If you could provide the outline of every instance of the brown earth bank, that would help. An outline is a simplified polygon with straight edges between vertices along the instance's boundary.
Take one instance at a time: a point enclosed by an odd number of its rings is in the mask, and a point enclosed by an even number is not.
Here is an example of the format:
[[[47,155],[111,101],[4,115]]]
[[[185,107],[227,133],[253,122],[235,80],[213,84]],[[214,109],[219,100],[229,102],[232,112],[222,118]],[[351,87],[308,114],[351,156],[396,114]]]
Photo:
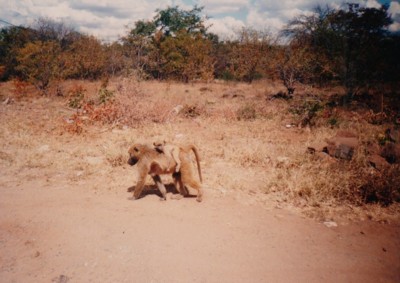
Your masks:
[[[77,111],[66,106],[68,99],[56,97],[12,98],[9,84],[0,87],[0,95],[6,103],[0,104],[0,195],[0,282],[322,282],[400,282],[400,226],[398,205],[356,205],[312,198],[312,193],[304,199],[295,191],[315,178],[323,190],[322,179],[331,177],[324,172],[325,164],[305,157],[307,146],[334,135],[338,129],[301,129],[287,126],[291,122],[281,101],[265,103],[264,92],[269,90],[259,86],[214,84],[196,85],[142,83],[140,88],[146,95],[148,106],[157,105],[158,114],[177,105],[194,105],[202,112],[196,117],[162,115],[161,121],[150,121],[136,125],[86,123],[82,114],[82,132],[70,131],[70,120]],[[136,169],[126,164],[128,147],[134,142],[150,142],[162,139],[179,142],[195,142],[201,151],[205,193],[204,201],[200,204],[193,198],[171,200],[174,190],[169,176],[162,177],[169,190],[167,201],[160,201],[150,177],[147,183],[147,192],[141,199],[134,201],[126,190],[137,182]],[[236,120],[237,106],[256,102],[263,107],[264,117],[249,121]],[[362,139],[374,131],[379,133],[381,129],[345,123],[346,128],[354,128]],[[225,99],[223,93],[240,93],[243,97]],[[324,174],[321,178],[308,168]],[[173,97],[165,103],[165,93]]]

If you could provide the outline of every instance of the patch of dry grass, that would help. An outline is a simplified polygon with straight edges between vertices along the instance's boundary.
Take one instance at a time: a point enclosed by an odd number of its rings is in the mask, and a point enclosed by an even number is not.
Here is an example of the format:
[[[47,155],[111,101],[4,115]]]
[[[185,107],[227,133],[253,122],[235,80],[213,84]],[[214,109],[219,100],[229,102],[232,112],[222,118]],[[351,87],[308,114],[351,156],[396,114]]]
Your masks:
[[[373,175],[365,157],[365,148],[376,140],[384,130],[383,126],[369,124],[356,114],[332,127],[322,123],[311,129],[285,126],[291,125],[295,118],[288,111],[290,105],[284,100],[269,100],[270,96],[281,90],[282,86],[276,83],[260,82],[251,85],[238,83],[186,84],[167,82],[146,82],[120,78],[111,80],[108,87],[114,94],[113,100],[107,103],[96,103],[101,82],[64,82],[63,89],[72,89],[81,84],[85,89],[85,99],[93,109],[73,109],[68,107],[69,97],[55,98],[50,100],[26,98],[7,105],[1,105],[0,141],[4,144],[0,154],[0,166],[10,174],[46,176],[50,183],[61,180],[80,184],[99,190],[124,190],[135,182],[134,169],[126,165],[128,147],[135,142],[150,142],[161,140],[179,143],[194,143],[199,145],[206,188],[218,191],[223,195],[238,191],[255,198],[301,208],[308,215],[320,218],[340,210],[356,215],[370,198],[379,201],[382,196],[389,195],[397,202],[396,191],[388,192],[388,187],[393,187],[400,174],[395,170]],[[320,143],[332,136],[340,129],[350,129],[358,134],[361,146],[353,161],[347,163],[325,158],[318,158],[307,153],[307,146]],[[386,207],[374,208],[374,220],[386,212],[391,215],[399,212],[393,207],[397,204]],[[181,112],[174,110],[178,105],[182,105]],[[81,127],[80,136],[74,127]],[[1,96],[14,95],[7,92]],[[69,132],[67,126],[73,128]]]

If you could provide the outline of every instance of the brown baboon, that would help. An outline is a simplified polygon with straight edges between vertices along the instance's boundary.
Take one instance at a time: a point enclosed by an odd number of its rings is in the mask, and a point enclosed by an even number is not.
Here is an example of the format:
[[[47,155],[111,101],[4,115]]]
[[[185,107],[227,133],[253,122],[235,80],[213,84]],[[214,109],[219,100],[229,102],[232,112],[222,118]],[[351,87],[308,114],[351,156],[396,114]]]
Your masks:
[[[178,182],[179,188],[180,193],[184,196],[188,194],[186,187],[194,189],[198,191],[197,196],[197,201],[201,202],[203,195],[203,191],[201,183],[202,183],[202,176],[200,164],[200,159],[197,147],[191,144],[184,146],[179,146],[179,157],[181,164],[180,174],[180,178],[178,178],[173,182]],[[194,175],[192,161],[190,155],[190,150],[195,154],[200,183],[194,178]]]
[[[179,146],[178,146],[171,144],[165,142],[167,141],[162,141],[164,142],[154,142],[153,144],[155,149],[161,153],[163,153],[167,155],[169,157],[173,158],[173,159],[176,163],[175,172],[179,172],[180,170],[181,164],[179,156],[180,150]]]
[[[160,178],[159,174],[173,174],[174,182],[182,195],[187,195],[187,191],[185,190],[185,186],[199,190],[198,191],[197,201],[201,201],[203,193],[201,186],[194,178],[193,167],[190,157],[190,150],[193,150],[196,157],[200,179],[201,181],[202,179],[198,152],[196,147],[192,145],[180,147],[179,159],[181,160],[181,167],[179,173],[174,173],[176,167],[176,163],[171,156],[159,152],[154,148],[150,146],[142,144],[135,144],[128,150],[130,157],[127,164],[133,165],[138,164],[139,179],[134,191],[133,196],[135,199],[139,198],[144,186],[147,174],[151,175],[162,195],[164,200],[166,199],[166,189]]]

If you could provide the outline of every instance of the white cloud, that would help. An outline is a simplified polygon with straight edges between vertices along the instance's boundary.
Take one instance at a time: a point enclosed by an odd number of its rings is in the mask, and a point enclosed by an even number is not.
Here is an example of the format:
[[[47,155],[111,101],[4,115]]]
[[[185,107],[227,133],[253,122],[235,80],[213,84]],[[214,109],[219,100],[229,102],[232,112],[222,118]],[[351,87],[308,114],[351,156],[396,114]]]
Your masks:
[[[376,0],[367,0],[366,5],[366,7],[370,8],[374,8],[379,9],[381,7],[381,3],[380,5]]]
[[[56,20],[60,20],[75,27],[78,31],[94,35],[106,40],[116,40],[119,36],[126,32],[125,26],[141,19],[151,19],[154,14],[155,9],[160,8],[162,9],[173,5],[173,1],[151,0],[137,0],[132,2],[123,0],[74,0],[70,1],[60,0],[16,0],[12,1],[6,0],[0,0],[0,18],[17,25],[32,25],[37,18],[42,17],[47,17]]]
[[[232,17],[225,17],[221,19],[216,19],[212,18],[207,20],[205,24],[210,25],[209,31],[216,34],[220,36],[222,40],[226,40],[234,38],[237,34],[239,30],[241,30],[245,25],[243,22]]]
[[[79,31],[94,35],[105,40],[116,40],[120,36],[126,34],[126,25],[133,26],[134,21],[151,19],[155,14],[155,10],[177,5],[182,9],[190,9],[195,4],[205,7],[203,12],[212,18],[206,21],[214,25],[209,29],[223,38],[230,37],[244,26],[260,29],[267,29],[273,32],[279,30],[290,20],[302,13],[310,13],[317,4],[321,6],[339,7],[346,1],[340,0],[164,0],[138,0],[132,1],[118,0],[12,0],[0,0],[0,19],[18,25],[30,25],[40,17],[46,17],[56,20],[61,20],[74,27]],[[390,27],[390,31],[400,31],[400,3],[393,0],[390,4],[389,12],[394,22]],[[368,7],[380,7],[378,0],[354,0],[350,2],[356,2]],[[0,27],[4,26],[3,22]]]
[[[214,14],[219,14],[234,13],[238,12],[244,8],[248,5],[248,0],[200,0],[199,2],[199,6],[204,6],[207,13]]]
[[[395,1],[392,1],[390,4],[388,11],[389,14],[391,15],[392,19],[394,22],[389,26],[389,30],[393,32],[400,32],[400,3]]]
[[[255,9],[250,9],[247,17],[246,24],[248,26],[256,29],[263,30],[269,29],[273,32],[275,32],[281,28],[284,24],[284,22],[278,17],[270,13],[265,12],[261,12]]]

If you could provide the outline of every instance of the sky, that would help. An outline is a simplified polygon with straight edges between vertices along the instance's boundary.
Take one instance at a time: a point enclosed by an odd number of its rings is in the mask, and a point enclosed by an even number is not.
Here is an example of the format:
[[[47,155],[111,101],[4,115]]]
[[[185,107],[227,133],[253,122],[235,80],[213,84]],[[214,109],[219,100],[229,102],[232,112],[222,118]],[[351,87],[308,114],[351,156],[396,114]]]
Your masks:
[[[206,25],[210,26],[209,31],[217,34],[222,39],[230,39],[243,27],[249,27],[274,33],[278,32],[286,23],[297,15],[311,13],[314,7],[318,5],[324,6],[328,5],[334,8],[340,7],[343,2],[359,3],[364,6],[379,8],[381,4],[389,4],[389,13],[395,22],[388,28],[392,31],[400,33],[400,1],[386,0],[261,0],[0,0],[0,28],[7,26],[4,21],[15,25],[32,26],[37,18],[48,18],[56,21],[60,21],[82,33],[93,35],[104,41],[109,42],[117,40],[122,36],[126,35],[129,29],[133,28],[135,22],[139,20],[150,20],[154,17],[156,9],[164,9],[170,6],[178,6],[182,9],[189,10],[195,5],[204,6],[203,14],[207,15]]]

